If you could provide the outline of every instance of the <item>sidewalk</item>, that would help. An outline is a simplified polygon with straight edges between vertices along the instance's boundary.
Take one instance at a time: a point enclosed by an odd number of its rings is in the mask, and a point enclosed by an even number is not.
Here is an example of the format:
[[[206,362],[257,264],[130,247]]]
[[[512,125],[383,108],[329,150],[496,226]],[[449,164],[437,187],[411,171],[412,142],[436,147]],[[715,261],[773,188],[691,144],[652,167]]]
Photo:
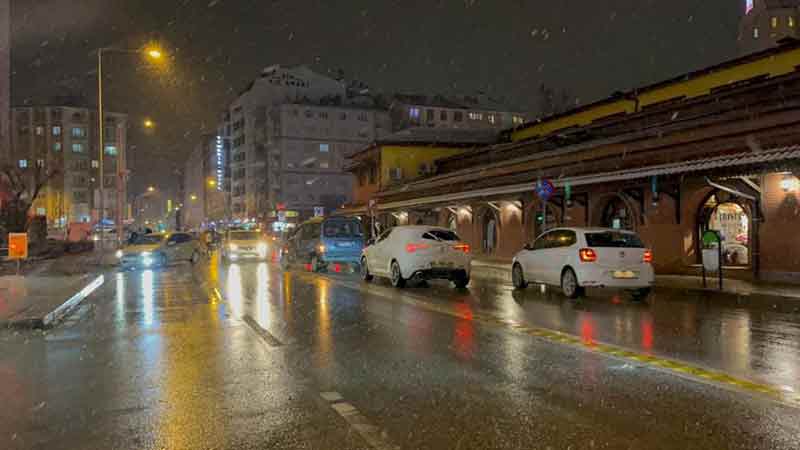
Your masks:
[[[758,297],[767,297],[777,299],[789,299],[800,303],[800,285],[775,284],[771,283],[756,283],[748,281],[732,279],[724,279],[722,293],[735,296]],[[655,287],[659,290],[682,290],[720,293],[717,284],[717,279],[712,277],[708,281],[706,289],[702,284],[702,277],[686,275],[657,275]],[[476,278],[489,279],[502,282],[511,283],[511,262],[497,259],[475,259],[472,263],[472,276]]]
[[[105,279],[101,273],[112,259],[107,255],[92,252],[74,255],[68,255],[31,265],[24,271],[22,276],[12,275],[0,276],[0,328],[14,327],[29,328],[46,328],[51,326],[67,314],[101,285]]]

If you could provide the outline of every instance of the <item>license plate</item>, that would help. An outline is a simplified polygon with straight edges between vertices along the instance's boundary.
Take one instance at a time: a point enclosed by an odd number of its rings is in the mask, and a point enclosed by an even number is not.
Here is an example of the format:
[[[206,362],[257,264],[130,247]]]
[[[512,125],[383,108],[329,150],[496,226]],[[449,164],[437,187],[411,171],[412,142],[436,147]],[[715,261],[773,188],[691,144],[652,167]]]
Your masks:
[[[432,267],[437,268],[451,268],[455,265],[451,262],[434,262],[433,264],[432,262]]]
[[[638,278],[638,274],[636,272],[628,270],[618,270],[613,272],[613,277],[617,279],[633,279]]]

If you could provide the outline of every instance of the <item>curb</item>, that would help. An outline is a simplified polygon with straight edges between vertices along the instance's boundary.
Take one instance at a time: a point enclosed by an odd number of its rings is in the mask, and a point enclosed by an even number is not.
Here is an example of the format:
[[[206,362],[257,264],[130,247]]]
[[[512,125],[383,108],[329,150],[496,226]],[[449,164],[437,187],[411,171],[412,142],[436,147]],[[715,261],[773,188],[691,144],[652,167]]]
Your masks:
[[[21,328],[44,329],[52,328],[55,324],[71,312],[77,306],[98,288],[104,284],[105,276],[101,274],[97,276],[79,291],[73,295],[53,310],[39,318],[28,318],[20,320],[11,320],[4,322],[0,322],[0,327],[5,328]]]

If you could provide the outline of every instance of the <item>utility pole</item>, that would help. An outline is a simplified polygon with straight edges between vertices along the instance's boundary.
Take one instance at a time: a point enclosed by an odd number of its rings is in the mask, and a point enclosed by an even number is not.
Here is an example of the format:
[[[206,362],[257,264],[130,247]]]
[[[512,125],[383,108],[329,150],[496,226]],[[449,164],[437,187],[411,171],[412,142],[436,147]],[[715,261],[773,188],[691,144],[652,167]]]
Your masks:
[[[100,249],[104,249],[104,241],[105,237],[104,222],[105,215],[104,204],[104,124],[103,91],[103,80],[102,63],[103,47],[97,50],[97,57],[98,103],[98,138],[99,156],[98,160],[99,182],[99,206],[98,221],[100,225]]]
[[[11,95],[10,76],[10,63],[11,43],[10,39],[11,13],[11,9],[10,0],[0,0],[0,161],[9,161],[11,156],[10,125],[10,99]]]

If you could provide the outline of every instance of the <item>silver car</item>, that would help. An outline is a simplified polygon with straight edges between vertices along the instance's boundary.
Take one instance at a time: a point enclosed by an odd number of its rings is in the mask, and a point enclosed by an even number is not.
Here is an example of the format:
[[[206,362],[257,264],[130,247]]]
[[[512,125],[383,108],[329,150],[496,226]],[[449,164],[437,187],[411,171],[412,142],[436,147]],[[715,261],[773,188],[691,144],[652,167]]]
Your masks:
[[[177,232],[173,233],[156,233],[140,236],[131,244],[118,251],[116,255],[122,269],[137,268],[164,267],[175,261],[186,260],[196,264],[202,256],[203,251],[198,240],[189,233]]]

